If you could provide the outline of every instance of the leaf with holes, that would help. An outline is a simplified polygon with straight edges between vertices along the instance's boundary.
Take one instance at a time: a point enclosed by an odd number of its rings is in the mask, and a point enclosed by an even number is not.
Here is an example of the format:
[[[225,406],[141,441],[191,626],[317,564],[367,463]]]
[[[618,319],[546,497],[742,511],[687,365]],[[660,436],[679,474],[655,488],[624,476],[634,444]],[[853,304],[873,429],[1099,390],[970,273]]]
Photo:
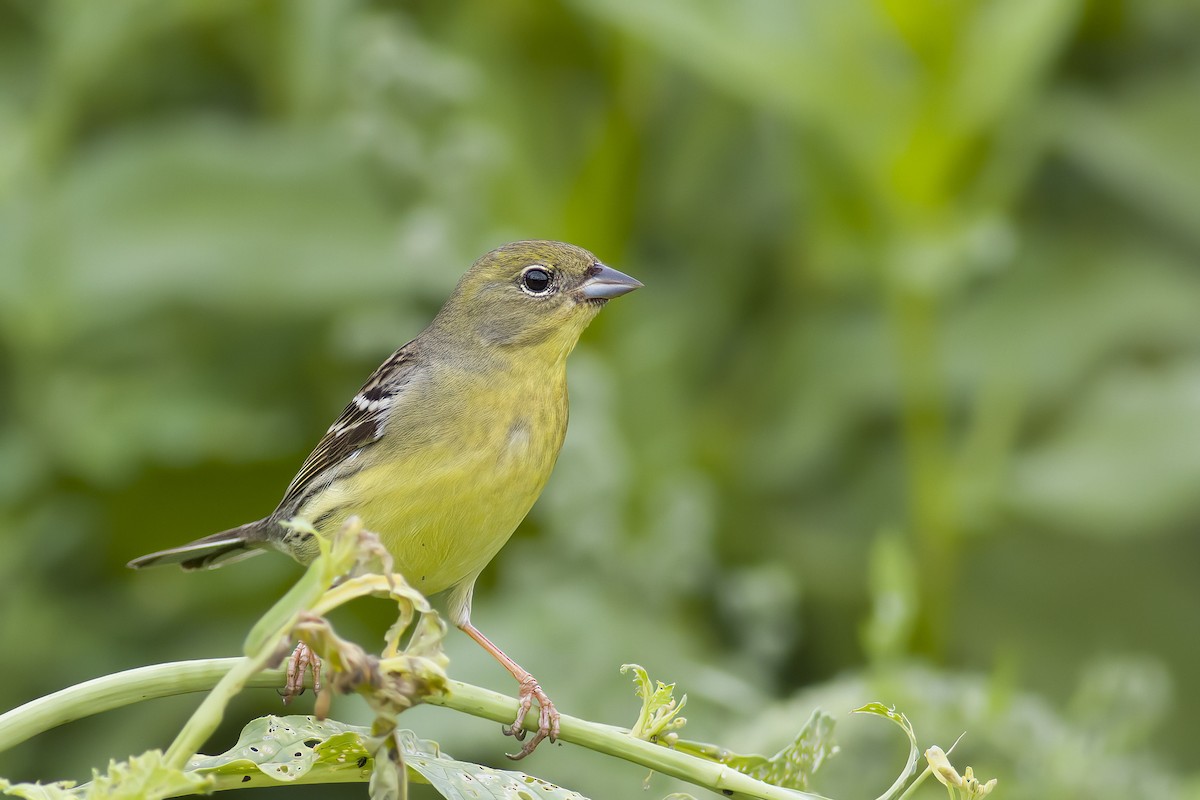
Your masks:
[[[206,775],[245,776],[249,779],[264,775],[276,781],[294,782],[308,775],[310,783],[322,771],[321,780],[368,780],[375,765],[368,749],[370,729],[315,717],[298,715],[285,717],[267,716],[247,724],[234,747],[222,755],[194,757],[187,768]],[[472,763],[458,761],[441,752],[437,743],[419,738],[410,730],[396,731],[396,742],[410,778],[431,784],[446,800],[588,800],[581,795],[520,772],[497,770]]]
[[[836,754],[838,749],[832,739],[835,720],[828,714],[817,708],[792,742],[770,758],[760,755],[744,755],[732,752],[718,746],[685,740],[675,741],[673,749],[725,764],[738,771],[769,784],[790,789],[807,790],[812,776],[828,758]]]
[[[519,772],[498,770],[474,763],[457,761],[442,754],[431,756],[423,754],[415,755],[405,754],[406,765],[421,775],[447,800],[588,800],[578,793]]]
[[[370,758],[363,739],[370,734],[368,729],[331,720],[320,720],[313,716],[296,716],[279,717],[272,715],[254,720],[246,725],[234,747],[222,754],[214,756],[197,756],[188,763],[188,770],[221,775],[262,773],[277,781],[292,782],[305,775],[318,764],[335,769],[365,769]]]

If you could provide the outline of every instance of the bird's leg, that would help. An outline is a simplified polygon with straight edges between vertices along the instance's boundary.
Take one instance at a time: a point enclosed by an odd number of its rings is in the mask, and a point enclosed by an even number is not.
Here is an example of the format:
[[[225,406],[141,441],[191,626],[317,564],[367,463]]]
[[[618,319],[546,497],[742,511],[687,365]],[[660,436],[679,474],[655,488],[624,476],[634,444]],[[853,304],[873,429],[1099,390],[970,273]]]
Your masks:
[[[319,695],[321,688],[320,681],[321,659],[303,642],[299,642],[287,660],[287,665],[285,686],[280,693],[283,699],[284,705],[288,705],[293,698],[303,694],[305,674],[307,670],[312,670],[314,693]]]
[[[523,745],[519,753],[506,755],[513,760],[519,760],[530,754],[543,739],[549,739],[552,744],[559,736],[560,714],[533,676],[509,657],[468,621],[458,624],[460,628],[486,650],[510,672],[520,685],[519,696],[520,705],[514,724],[502,728],[505,735],[510,735],[522,741],[525,737],[524,720],[531,707],[533,699],[537,700],[539,707],[538,728],[533,738]]]

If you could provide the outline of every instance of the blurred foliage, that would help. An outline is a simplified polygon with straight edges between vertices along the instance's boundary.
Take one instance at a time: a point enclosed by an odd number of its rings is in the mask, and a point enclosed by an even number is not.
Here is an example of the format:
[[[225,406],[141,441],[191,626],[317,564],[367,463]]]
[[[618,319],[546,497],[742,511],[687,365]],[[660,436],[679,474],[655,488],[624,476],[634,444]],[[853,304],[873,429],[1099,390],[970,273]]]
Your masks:
[[[236,652],[242,631],[296,574],[282,558],[200,575],[126,572],[127,559],[267,513],[308,449],[374,365],[422,327],[474,257],[509,238],[566,238],[646,282],[646,289],[604,311],[571,361],[572,427],[554,479],[529,521],[482,579],[475,621],[537,675],[566,713],[606,720],[628,689],[614,667],[635,660],[687,687],[691,733],[744,751],[728,726],[743,723],[781,747],[818,704],[837,716],[873,697],[896,703],[943,744],[969,729],[962,756],[1012,797],[1177,797],[1200,766],[1196,563],[1200,560],[1200,202],[1200,7],[1190,0],[745,0],[518,0],[503,4],[373,3],[350,0],[0,0],[0,675],[0,708],[120,667]],[[181,699],[79,723],[3,755],[0,773],[14,780],[86,776],[89,767],[163,743],[189,706]],[[531,772],[598,797],[633,792],[642,773],[565,748],[542,753]],[[405,723],[464,758],[499,764],[505,743],[493,727],[420,708]],[[845,735],[842,792],[879,791],[894,774],[892,740]],[[501,689],[508,679],[461,637],[451,636],[452,675]],[[248,697],[210,750],[226,748],[244,719],[278,709],[273,696]]]

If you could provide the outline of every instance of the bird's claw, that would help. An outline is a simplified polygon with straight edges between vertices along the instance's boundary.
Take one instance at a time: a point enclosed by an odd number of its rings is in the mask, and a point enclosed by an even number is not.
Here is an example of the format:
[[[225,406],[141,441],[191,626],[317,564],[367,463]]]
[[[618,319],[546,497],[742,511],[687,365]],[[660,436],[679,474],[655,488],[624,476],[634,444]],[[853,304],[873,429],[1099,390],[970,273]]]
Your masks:
[[[313,686],[315,694],[320,694],[321,688],[320,682],[321,660],[306,643],[300,642],[296,646],[292,653],[288,658],[285,685],[280,692],[284,705],[290,704],[291,700],[305,692],[304,682],[306,671],[311,670],[313,678]]]
[[[520,760],[532,753],[543,739],[548,739],[553,744],[560,734],[560,714],[535,679],[529,677],[521,683],[519,695],[519,707],[516,719],[511,725],[502,728],[503,733],[521,741],[525,739],[527,731],[524,727],[525,718],[531,709],[533,700],[537,700],[539,708],[538,727],[533,738],[524,744],[517,754],[506,754],[510,760]]]

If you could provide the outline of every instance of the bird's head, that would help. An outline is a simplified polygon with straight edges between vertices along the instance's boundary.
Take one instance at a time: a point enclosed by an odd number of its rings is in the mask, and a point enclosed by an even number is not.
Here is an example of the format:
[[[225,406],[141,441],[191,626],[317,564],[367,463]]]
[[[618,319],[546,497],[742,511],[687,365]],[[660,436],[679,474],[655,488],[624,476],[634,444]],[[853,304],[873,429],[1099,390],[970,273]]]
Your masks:
[[[566,358],[582,331],[607,301],[641,287],[640,282],[603,264],[590,252],[566,243],[551,241],[522,241],[505,245],[482,256],[461,279],[435,321],[434,326],[457,335],[465,335],[492,347],[533,347]]]

